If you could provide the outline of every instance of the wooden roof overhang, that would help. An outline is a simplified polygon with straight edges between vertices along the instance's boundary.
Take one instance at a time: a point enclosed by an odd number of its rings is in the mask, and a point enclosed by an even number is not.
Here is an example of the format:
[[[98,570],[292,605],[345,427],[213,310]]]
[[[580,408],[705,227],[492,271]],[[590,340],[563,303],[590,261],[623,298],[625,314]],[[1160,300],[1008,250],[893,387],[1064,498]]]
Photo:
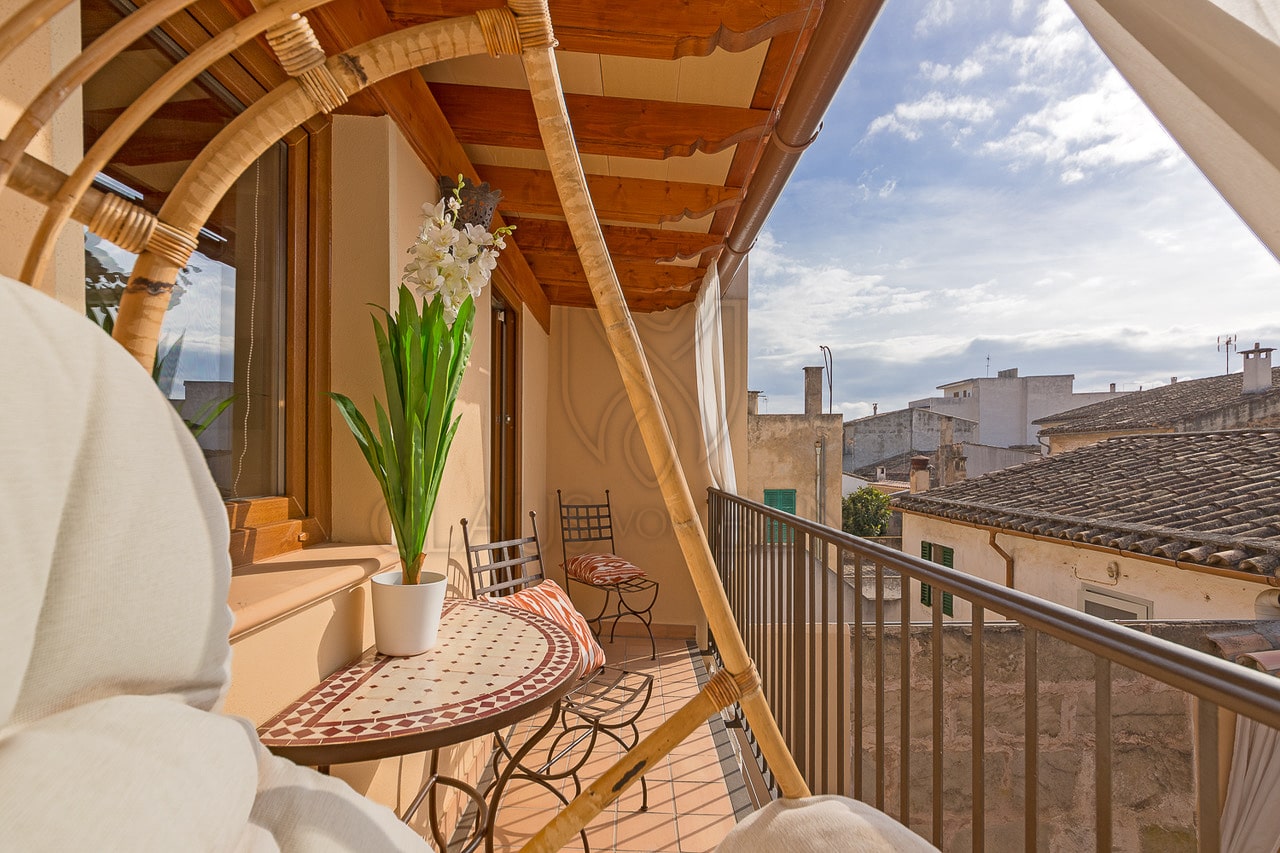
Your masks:
[[[557,58],[575,138],[612,257],[633,312],[653,312],[693,302],[709,265],[719,257],[780,106],[821,13],[822,0],[711,0],[695,3],[662,0],[641,4],[606,4],[593,0],[554,0],[549,4],[558,42]],[[518,59],[478,57],[439,63],[423,70],[422,77],[374,87],[372,97],[349,108],[391,115],[410,139],[438,133],[446,125],[472,173],[505,193],[499,211],[504,221],[517,226],[514,239],[522,257],[509,260],[508,277],[521,282],[536,314],[542,300],[530,288],[535,285],[548,305],[594,306],[548,167],[525,77]],[[325,47],[334,51],[395,29],[467,14],[492,3],[481,0],[340,0],[316,11],[316,28]]]

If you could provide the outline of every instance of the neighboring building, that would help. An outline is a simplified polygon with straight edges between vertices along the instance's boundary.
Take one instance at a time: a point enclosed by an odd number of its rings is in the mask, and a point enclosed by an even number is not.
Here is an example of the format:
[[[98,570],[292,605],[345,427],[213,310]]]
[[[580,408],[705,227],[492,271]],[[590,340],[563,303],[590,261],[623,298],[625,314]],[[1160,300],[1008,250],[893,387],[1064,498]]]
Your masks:
[[[822,367],[805,367],[805,414],[757,414],[757,392],[749,392],[747,415],[747,474],[745,488],[738,492],[746,497],[837,529],[841,528],[841,503],[843,488],[840,452],[843,422],[842,414],[822,414]]]
[[[1037,419],[1042,440],[1047,442],[1050,455],[1084,446],[1118,435],[1160,432],[1183,432],[1280,426],[1280,368],[1271,368],[1271,349],[1255,345],[1254,349],[1240,352],[1245,364],[1243,372],[1182,381],[1175,380],[1168,385],[1137,392]]]
[[[1017,368],[1000,371],[996,377],[972,378],[938,386],[943,396],[911,401],[908,406],[978,422],[978,431],[972,442],[999,447],[1035,446],[1037,442],[1035,421],[1046,416],[1116,396],[1115,385],[1109,392],[1077,393],[1073,391],[1074,374],[1019,377]]]
[[[876,480],[876,466],[893,466],[893,461],[921,453],[928,454],[936,451],[941,442],[968,442],[977,440],[978,424],[973,421],[938,413],[925,408],[907,408],[852,420],[844,424],[843,471]],[[862,472],[870,472],[869,478]]]
[[[1203,618],[1253,618],[1257,601],[1275,584],[1280,563],[1280,429],[1124,436],[957,484],[895,497],[893,503],[904,515],[903,550],[1104,618],[1164,619]],[[954,617],[968,619],[968,606],[956,601]],[[920,601],[918,584],[910,600]]]

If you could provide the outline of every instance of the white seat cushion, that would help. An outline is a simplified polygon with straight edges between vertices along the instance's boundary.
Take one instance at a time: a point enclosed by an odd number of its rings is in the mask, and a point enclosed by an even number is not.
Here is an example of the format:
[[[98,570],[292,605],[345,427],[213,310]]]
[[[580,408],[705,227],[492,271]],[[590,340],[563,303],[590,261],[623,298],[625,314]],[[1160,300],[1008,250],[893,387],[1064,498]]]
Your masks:
[[[870,853],[912,853],[938,850],[934,846],[887,815],[862,802],[837,795],[821,795],[805,798],[775,800],[746,818],[730,831],[717,849],[718,853],[777,853],[781,851],[816,853],[823,851],[866,851]]]

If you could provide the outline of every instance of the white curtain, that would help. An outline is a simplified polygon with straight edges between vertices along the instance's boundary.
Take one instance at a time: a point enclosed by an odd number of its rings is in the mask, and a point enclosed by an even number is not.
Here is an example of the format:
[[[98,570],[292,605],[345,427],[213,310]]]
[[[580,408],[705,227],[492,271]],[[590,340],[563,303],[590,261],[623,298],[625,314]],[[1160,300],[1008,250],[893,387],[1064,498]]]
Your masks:
[[[716,487],[734,494],[737,490],[727,410],[719,276],[715,264],[710,264],[696,302],[695,352],[699,405],[707,461],[712,481]]]
[[[1226,800],[1221,821],[1221,850],[1225,853],[1251,853],[1280,850],[1280,766],[1280,732],[1246,717],[1238,717],[1233,755]]]
[[[1280,123],[1280,4],[1266,0],[1066,0],[1096,41],[1164,126],[1272,253],[1280,258]]]

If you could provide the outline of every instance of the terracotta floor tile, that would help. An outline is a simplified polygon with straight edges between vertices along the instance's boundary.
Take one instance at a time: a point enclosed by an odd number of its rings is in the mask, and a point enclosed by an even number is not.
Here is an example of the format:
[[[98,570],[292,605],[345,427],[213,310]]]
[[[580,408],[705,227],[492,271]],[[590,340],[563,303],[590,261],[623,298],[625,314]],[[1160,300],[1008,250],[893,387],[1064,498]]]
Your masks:
[[[689,853],[712,850],[734,824],[733,809],[720,766],[715,741],[708,726],[703,726],[650,769],[645,777],[649,785],[648,811],[640,812],[641,790],[638,781],[590,823],[587,834],[593,851],[628,853],[670,851]],[[653,701],[637,724],[642,736],[650,733],[698,692],[698,684],[685,642],[659,640],[657,661],[650,661],[648,638],[618,637],[614,643],[605,645],[611,664],[655,674]],[[553,795],[530,782],[516,782],[508,789],[499,812],[496,851],[516,851],[563,806]],[[612,765],[625,752],[617,744],[601,738],[580,773],[584,787]],[[552,783],[568,798],[575,794],[571,779]],[[563,849],[573,852],[582,848],[577,835]],[[534,727],[526,724],[516,737],[526,736]],[[541,754],[545,758],[548,737]]]
[[[677,818],[680,849],[683,853],[707,853],[716,847],[735,824],[733,816],[695,815],[679,814]]]
[[[679,844],[677,825],[673,816],[668,814],[636,813],[618,817],[616,828],[616,851],[678,851],[682,849]]]
[[[710,755],[691,755],[677,756],[671,759],[671,769],[673,781],[681,782],[718,782],[724,779],[717,757],[713,751]]]
[[[728,790],[723,782],[715,783],[685,782],[677,781],[671,785],[676,814],[699,814],[720,816],[733,814],[733,807],[728,794]]]

